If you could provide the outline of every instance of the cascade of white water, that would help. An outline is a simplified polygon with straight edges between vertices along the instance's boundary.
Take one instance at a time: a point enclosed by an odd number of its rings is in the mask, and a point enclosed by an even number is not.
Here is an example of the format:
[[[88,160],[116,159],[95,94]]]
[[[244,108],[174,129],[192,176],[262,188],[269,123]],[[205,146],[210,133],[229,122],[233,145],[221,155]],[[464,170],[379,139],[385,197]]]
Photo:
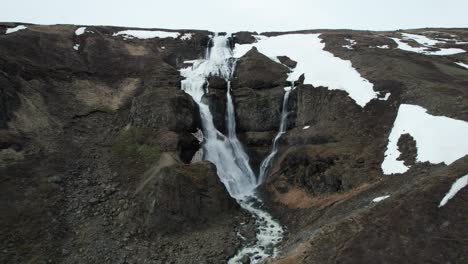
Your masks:
[[[216,165],[218,175],[232,197],[236,198],[240,205],[255,217],[257,229],[256,241],[246,245],[234,256],[230,259],[229,263],[239,263],[244,256],[248,256],[252,263],[257,263],[267,257],[276,255],[275,245],[282,240],[284,232],[280,224],[273,220],[272,216],[261,208],[262,201],[254,194],[257,186],[257,180],[249,164],[248,157],[236,135],[235,111],[231,93],[231,86],[230,82],[236,61],[232,57],[232,51],[229,47],[228,36],[216,36],[211,39],[212,47],[207,49],[205,59],[195,62],[193,66],[180,71],[185,80],[182,81],[182,89],[191,96],[198,105],[202,123],[203,137],[204,159],[212,162]],[[216,129],[209,107],[202,99],[206,92],[207,77],[214,75],[221,76],[227,81],[227,102],[226,123],[228,131],[228,137]]]
[[[227,137],[217,130],[213,122],[213,117],[207,104],[202,100],[203,96],[206,92],[207,77],[214,75],[223,77],[228,83],[230,87],[230,80],[235,62],[232,56],[232,52],[228,44],[229,40],[227,36],[215,36],[210,40],[212,47],[208,49],[204,60],[199,60],[190,68],[182,69],[180,74],[186,78],[182,83],[182,89],[191,96],[198,105],[201,117],[204,140],[203,146],[204,150],[204,159],[211,161],[216,165],[219,177],[233,197],[238,198],[253,194],[256,187],[256,178],[249,165],[248,157],[242,147],[235,133],[235,126],[234,109],[229,86],[227,93],[228,100],[227,113],[227,123],[229,132]]]
[[[287,120],[289,112],[287,108],[288,100],[290,93],[294,88],[293,83],[291,87],[286,87],[285,92],[283,97],[282,108],[280,123],[280,127],[278,132],[273,141],[272,148],[270,153],[262,162],[260,166],[258,182],[256,183],[259,185],[263,183],[267,174],[268,174],[270,168],[273,160],[278,151],[278,142],[282,135],[286,132],[287,126]]]

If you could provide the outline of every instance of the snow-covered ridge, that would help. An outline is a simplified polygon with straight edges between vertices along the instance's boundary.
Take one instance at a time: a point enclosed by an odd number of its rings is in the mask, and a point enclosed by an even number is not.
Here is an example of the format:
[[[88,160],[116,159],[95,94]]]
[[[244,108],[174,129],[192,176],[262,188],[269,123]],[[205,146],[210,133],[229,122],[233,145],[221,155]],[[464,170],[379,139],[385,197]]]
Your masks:
[[[438,48],[439,50],[434,51],[430,49],[437,48],[436,44],[442,44],[446,43],[446,41],[434,39],[431,39],[425,36],[413,34],[406,33],[402,33],[402,39],[396,38],[389,38],[397,43],[399,49],[412,52],[419,53],[427,55],[441,55],[439,56],[448,55],[452,55],[467,52],[463,49],[457,48]],[[423,47],[413,47],[406,43],[401,40],[414,40],[419,44]]]
[[[19,25],[17,26],[12,28],[8,28],[5,33],[5,34],[9,34],[22,30],[27,29],[27,27],[23,25]]]
[[[361,76],[352,65],[350,61],[340,59],[329,52],[324,50],[325,45],[322,41],[319,34],[288,34],[272,37],[256,36],[257,42],[252,44],[236,44],[234,51],[234,57],[239,58],[249,51],[254,46],[262,53],[279,63],[277,56],[288,56],[293,60],[297,61],[297,65],[287,79],[290,81],[296,81],[303,73],[305,77],[304,83],[313,85],[317,87],[322,86],[332,89],[337,89],[346,91],[353,100],[359,105],[363,107],[372,99],[377,98],[377,94],[373,89],[373,84]]]
[[[402,161],[396,160],[400,155],[397,144],[400,136],[407,133],[411,135],[416,142],[417,150],[417,162],[444,163],[448,165],[460,158],[468,154],[468,142],[467,138],[468,132],[468,122],[457,120],[442,116],[435,116],[428,114],[426,109],[416,105],[402,104],[399,109],[394,125],[390,134],[384,160],[382,164],[382,169],[385,174],[404,173],[409,169]]]
[[[181,40],[189,40],[191,39],[193,34],[191,33],[186,33],[182,35],[181,33],[177,32],[172,32],[156,30],[123,30],[125,31],[120,31],[112,34],[114,35],[111,36],[123,36],[124,39],[142,39],[163,38],[175,38],[173,39],[180,37]]]

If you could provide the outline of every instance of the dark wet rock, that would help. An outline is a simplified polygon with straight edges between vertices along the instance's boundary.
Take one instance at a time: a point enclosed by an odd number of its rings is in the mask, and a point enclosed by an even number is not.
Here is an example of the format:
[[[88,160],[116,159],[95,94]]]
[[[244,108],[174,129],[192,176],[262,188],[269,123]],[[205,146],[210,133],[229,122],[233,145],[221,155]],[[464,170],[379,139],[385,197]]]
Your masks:
[[[244,255],[240,261],[242,264],[249,264],[251,263],[250,258],[248,255]]]
[[[225,79],[217,76],[211,76],[207,79],[208,83],[208,89],[217,89],[226,91],[227,89],[227,83]]]
[[[226,132],[226,107],[227,99],[226,94],[227,90],[226,87],[222,88],[218,85],[219,89],[215,88],[211,89],[208,88],[208,92],[203,96],[202,101],[207,104],[208,104],[213,117],[213,121],[216,128],[220,131],[224,133]],[[223,79],[223,81],[218,84],[226,84]]]

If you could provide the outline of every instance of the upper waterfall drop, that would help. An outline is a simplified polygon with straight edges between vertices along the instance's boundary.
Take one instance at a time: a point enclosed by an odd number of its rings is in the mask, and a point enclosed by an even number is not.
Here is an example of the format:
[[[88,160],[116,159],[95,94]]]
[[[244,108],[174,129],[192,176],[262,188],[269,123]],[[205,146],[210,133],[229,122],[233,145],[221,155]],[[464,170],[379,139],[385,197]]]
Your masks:
[[[230,92],[230,80],[234,71],[235,60],[232,56],[232,51],[229,46],[229,37],[217,35],[210,40],[212,47],[207,49],[205,59],[196,61],[191,68],[180,69],[181,75],[186,78],[182,82],[182,89],[191,96],[198,105],[200,110],[204,140],[203,146],[204,150],[204,159],[212,162],[216,165],[218,174],[221,180],[225,185],[232,197],[241,198],[253,194],[256,187],[256,178],[249,164],[248,157],[237,138],[235,131],[235,123],[234,108]],[[207,78],[210,76],[219,76],[225,79],[228,83],[227,94],[228,102],[226,118],[228,130],[228,136],[223,135],[220,131],[217,130],[213,122],[213,117],[207,104],[202,100],[205,93],[207,93]]]

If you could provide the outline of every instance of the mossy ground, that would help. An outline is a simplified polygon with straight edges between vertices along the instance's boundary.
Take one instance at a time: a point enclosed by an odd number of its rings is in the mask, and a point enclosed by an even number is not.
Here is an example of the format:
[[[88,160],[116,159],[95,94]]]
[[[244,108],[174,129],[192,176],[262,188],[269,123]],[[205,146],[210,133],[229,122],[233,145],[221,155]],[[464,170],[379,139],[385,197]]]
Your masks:
[[[125,162],[137,163],[147,167],[159,159],[160,155],[160,150],[156,143],[154,142],[153,137],[153,131],[149,129],[139,128],[131,128],[120,131],[114,139],[112,143],[112,154],[120,159],[127,161]]]

